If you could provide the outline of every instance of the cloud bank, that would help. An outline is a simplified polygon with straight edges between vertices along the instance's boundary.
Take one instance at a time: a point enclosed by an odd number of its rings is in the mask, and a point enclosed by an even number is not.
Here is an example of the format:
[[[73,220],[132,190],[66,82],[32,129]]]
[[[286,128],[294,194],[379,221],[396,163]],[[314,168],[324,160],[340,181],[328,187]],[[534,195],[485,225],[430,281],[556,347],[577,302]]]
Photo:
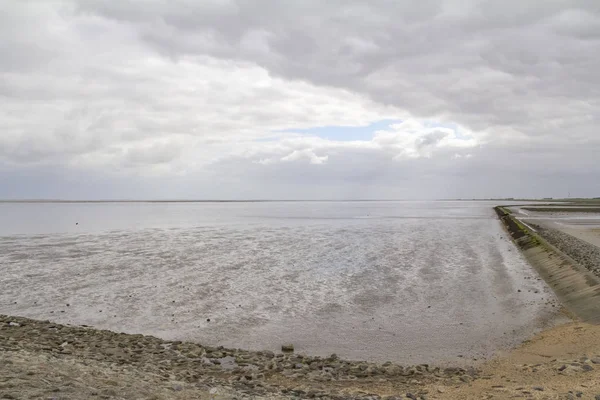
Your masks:
[[[201,1],[48,1],[4,1],[0,22],[0,198],[8,198],[370,198],[430,198],[518,196],[600,196],[600,120],[600,7],[596,1],[546,1],[542,2],[429,0],[417,2],[375,1],[319,1],[213,0]]]

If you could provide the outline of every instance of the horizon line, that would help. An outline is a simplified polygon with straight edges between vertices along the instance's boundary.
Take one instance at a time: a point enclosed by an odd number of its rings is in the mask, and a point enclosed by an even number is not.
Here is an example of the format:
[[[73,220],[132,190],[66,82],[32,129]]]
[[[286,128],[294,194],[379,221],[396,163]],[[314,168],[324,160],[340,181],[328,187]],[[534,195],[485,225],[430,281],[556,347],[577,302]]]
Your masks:
[[[465,198],[413,199],[242,199],[146,199],[0,199],[0,203],[216,203],[271,202],[375,202],[396,201],[400,202],[417,201],[525,201],[548,200],[565,200],[567,199],[549,198],[523,198],[503,197],[501,198]]]

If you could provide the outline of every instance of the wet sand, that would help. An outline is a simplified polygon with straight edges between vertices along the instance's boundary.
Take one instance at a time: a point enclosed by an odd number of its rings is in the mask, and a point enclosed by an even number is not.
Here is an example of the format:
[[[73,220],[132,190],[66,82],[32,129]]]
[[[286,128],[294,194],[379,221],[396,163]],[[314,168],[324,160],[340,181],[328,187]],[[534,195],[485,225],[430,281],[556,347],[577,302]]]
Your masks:
[[[0,263],[3,267],[3,289],[0,293],[0,313],[70,324],[85,324],[98,328],[153,335],[168,340],[186,340],[210,345],[276,351],[283,343],[293,343],[299,353],[322,356],[335,353],[346,359],[407,364],[464,365],[492,357],[497,351],[511,348],[539,331],[562,321],[556,313],[557,299],[510,241],[489,204],[478,202],[327,203],[144,204],[43,204],[11,205],[5,216],[19,215],[34,226],[15,221],[14,228],[3,226],[0,230],[18,229],[24,233],[0,235]],[[63,225],[76,215],[80,224]],[[51,233],[50,229],[67,229],[67,233]]]

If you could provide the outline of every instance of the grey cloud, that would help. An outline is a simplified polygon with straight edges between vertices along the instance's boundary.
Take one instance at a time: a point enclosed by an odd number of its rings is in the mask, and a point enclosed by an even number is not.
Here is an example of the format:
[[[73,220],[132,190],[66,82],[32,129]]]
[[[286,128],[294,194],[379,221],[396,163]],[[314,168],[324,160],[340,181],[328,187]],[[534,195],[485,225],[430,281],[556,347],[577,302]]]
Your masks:
[[[42,2],[9,2],[0,17],[0,104],[0,167],[5,175],[36,165],[94,174],[100,181],[107,164],[128,174],[118,178],[140,183],[140,173],[158,166],[183,175],[173,192],[194,197],[193,182],[204,182],[208,188],[215,179],[238,186],[241,192],[294,193],[294,183],[314,188],[314,193],[360,193],[360,187],[371,187],[376,194],[399,193],[392,185],[401,181],[405,190],[421,191],[425,197],[458,192],[493,193],[492,182],[503,182],[507,170],[519,177],[504,183],[509,190],[545,195],[555,185],[550,176],[566,180],[583,194],[600,190],[588,181],[599,169],[596,159],[600,151],[600,4],[595,0],[529,2],[438,0],[407,2],[387,0],[359,1],[178,0],[50,1]],[[477,140],[478,148],[440,148],[449,137],[445,130],[429,132],[410,142],[430,157],[408,160],[397,156],[398,137],[390,136],[355,147],[333,142],[317,145],[305,136],[292,146],[280,134],[274,146],[256,141],[280,129],[330,125],[358,125],[390,117],[398,119],[415,118],[460,126]],[[143,183],[150,193],[160,178]],[[222,191],[222,196],[235,196],[235,192]],[[421,178],[433,186],[418,185]],[[115,184],[116,192],[128,185]]]
[[[426,134],[419,138],[417,142],[417,148],[422,148],[430,146],[434,146],[440,142],[443,139],[449,135],[449,132],[435,131]]]
[[[488,1],[482,2],[427,1],[416,3],[381,1],[369,2],[276,2],[256,1],[222,2],[218,12],[209,13],[186,2],[187,7],[176,7],[160,2],[141,16],[132,17],[140,6],[135,2],[119,2],[119,6],[94,6],[94,2],[86,2],[81,6],[87,11],[137,24],[141,32],[153,32],[144,39],[152,46],[174,54],[209,54],[220,57],[249,60],[285,77],[305,79],[317,84],[334,85],[365,93],[377,100],[402,107],[419,116],[439,115],[479,130],[543,119],[560,114],[564,107],[564,98],[598,103],[594,88],[600,84],[600,62],[597,56],[600,44],[597,37],[600,20],[598,3],[591,1],[564,2],[554,1],[529,3]],[[241,44],[243,37],[257,29],[264,31],[269,52],[247,52]],[[359,39],[368,45],[368,54],[359,46],[349,46],[349,39]],[[535,103],[543,107],[529,109],[521,105]],[[522,126],[532,135],[537,127]]]

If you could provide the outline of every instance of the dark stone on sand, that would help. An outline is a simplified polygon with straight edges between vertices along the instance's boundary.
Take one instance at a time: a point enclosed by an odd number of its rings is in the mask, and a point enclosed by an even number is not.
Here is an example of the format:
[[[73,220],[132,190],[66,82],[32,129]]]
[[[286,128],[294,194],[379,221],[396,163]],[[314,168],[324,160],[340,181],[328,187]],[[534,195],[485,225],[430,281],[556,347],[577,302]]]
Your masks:
[[[284,352],[294,352],[294,348],[293,344],[285,344],[287,345],[282,345],[281,349],[283,353]]]

